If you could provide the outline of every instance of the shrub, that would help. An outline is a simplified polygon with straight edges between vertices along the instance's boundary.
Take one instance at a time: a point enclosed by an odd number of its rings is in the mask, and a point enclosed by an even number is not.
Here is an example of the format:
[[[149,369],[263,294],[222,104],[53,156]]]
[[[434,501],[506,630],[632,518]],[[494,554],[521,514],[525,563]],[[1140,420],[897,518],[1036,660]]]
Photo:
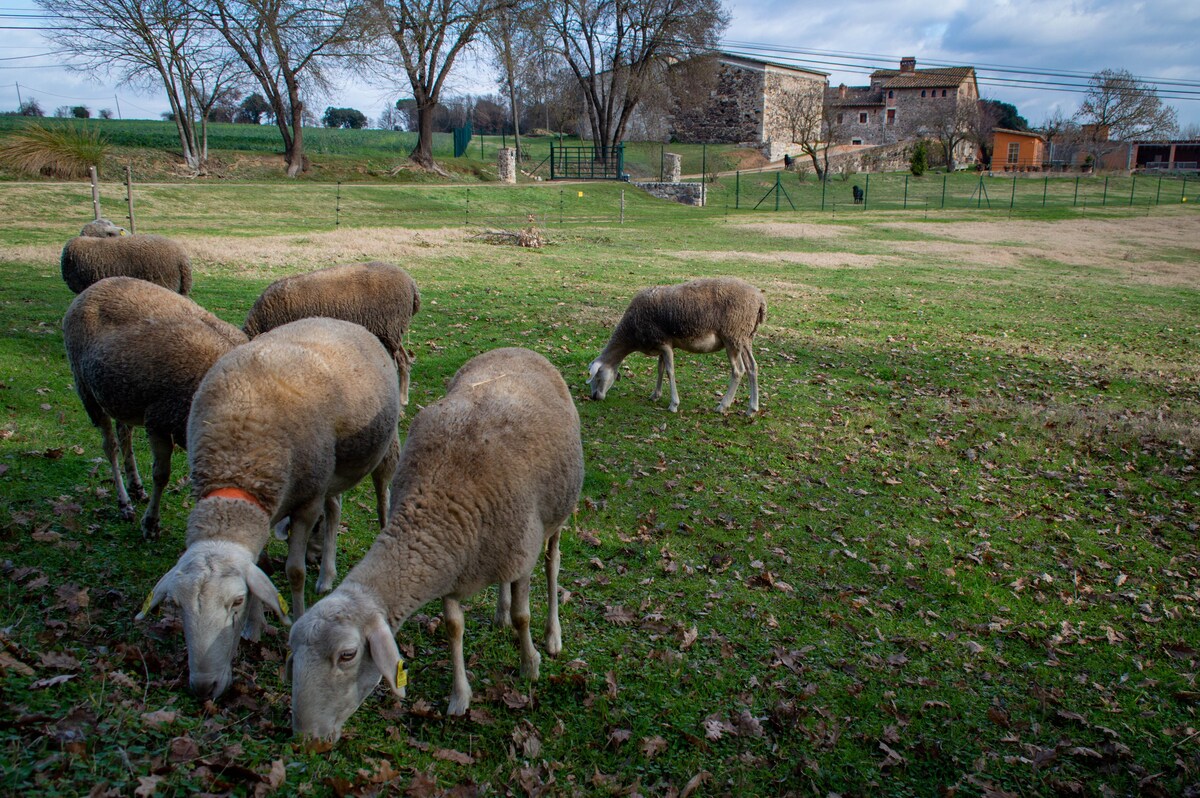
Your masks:
[[[922,176],[927,170],[929,165],[928,160],[928,151],[924,141],[918,141],[913,148],[910,160],[910,171],[915,176]]]
[[[99,166],[109,147],[107,140],[95,129],[90,130],[70,125],[46,126],[31,124],[7,138],[0,146],[0,164],[31,174],[37,174],[66,179],[72,179],[86,176],[90,166]]]

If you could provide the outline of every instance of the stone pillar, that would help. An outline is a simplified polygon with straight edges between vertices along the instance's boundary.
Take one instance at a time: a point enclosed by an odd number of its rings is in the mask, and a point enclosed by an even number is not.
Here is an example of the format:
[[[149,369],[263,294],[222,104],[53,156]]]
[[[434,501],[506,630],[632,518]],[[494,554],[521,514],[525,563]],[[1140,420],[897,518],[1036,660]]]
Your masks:
[[[502,148],[498,150],[497,159],[498,175],[500,182],[512,184],[517,183],[516,152],[515,148]]]
[[[673,153],[664,153],[664,171],[663,182],[672,183],[678,183],[681,179],[681,155]]]

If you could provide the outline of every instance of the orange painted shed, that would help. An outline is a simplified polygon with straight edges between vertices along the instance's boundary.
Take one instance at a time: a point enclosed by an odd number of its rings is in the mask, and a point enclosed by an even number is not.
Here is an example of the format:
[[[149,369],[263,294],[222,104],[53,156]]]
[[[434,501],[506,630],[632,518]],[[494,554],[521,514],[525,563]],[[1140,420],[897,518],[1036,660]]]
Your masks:
[[[993,131],[993,145],[991,167],[991,171],[1039,171],[1046,161],[1045,140],[1039,133],[996,128]]]

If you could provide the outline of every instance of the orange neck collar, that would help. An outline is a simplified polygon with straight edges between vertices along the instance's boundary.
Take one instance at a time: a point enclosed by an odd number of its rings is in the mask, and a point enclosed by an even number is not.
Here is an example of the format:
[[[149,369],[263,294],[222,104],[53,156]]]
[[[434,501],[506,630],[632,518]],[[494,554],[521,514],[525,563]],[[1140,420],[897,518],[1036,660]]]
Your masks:
[[[246,491],[242,489],[234,487],[223,487],[211,491],[204,496],[203,499],[214,498],[223,498],[246,501],[252,504],[266,512],[266,509],[258,499]]]

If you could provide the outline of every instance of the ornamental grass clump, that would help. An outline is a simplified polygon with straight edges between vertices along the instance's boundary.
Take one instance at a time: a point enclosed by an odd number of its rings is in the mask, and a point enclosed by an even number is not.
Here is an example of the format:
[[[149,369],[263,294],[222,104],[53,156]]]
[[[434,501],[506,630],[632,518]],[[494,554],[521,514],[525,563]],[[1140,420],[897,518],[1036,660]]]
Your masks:
[[[111,146],[98,130],[68,125],[45,126],[32,124],[12,134],[0,144],[0,164],[21,172],[63,179],[73,179],[87,176],[90,166],[98,167]]]

